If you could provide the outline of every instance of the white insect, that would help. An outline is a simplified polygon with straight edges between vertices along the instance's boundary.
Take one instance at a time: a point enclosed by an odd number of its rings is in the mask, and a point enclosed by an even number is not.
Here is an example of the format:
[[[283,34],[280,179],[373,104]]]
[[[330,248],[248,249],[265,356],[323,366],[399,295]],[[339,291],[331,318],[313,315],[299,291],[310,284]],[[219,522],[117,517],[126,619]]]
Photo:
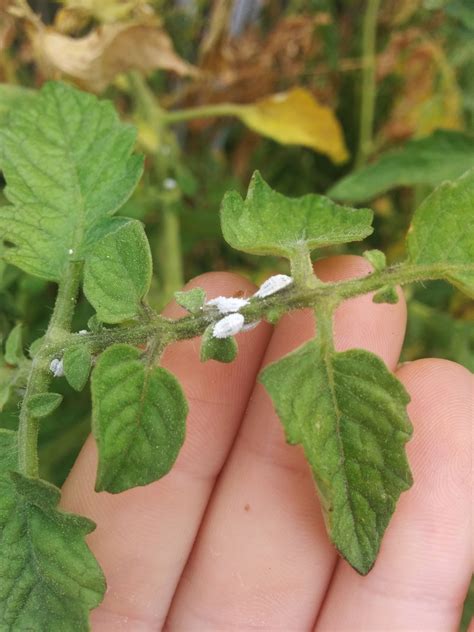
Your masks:
[[[246,324],[242,327],[242,331],[245,332],[253,330],[255,328],[259,325],[261,321],[259,320],[254,322]]]
[[[292,277],[283,274],[279,274],[273,276],[269,278],[262,284],[258,290],[254,295],[255,297],[262,298],[272,295],[277,292],[291,284],[293,281]]]
[[[229,337],[239,333],[244,325],[244,316],[239,313],[233,313],[226,316],[217,322],[215,324],[213,330],[213,336],[220,339]]]
[[[53,373],[54,377],[62,377],[64,374],[64,370],[63,361],[59,359],[56,358],[51,361],[49,369]]]
[[[207,301],[206,305],[216,306],[218,310],[221,314],[227,314],[240,311],[239,310],[243,307],[249,304],[249,300],[247,299],[220,296]]]
[[[176,188],[177,184],[176,180],[172,178],[167,178],[163,181],[163,185],[166,190],[172,190]]]
[[[68,252],[69,255],[72,255],[74,253],[73,249],[69,249]]]
[[[89,333],[88,330],[79,330],[78,333],[80,335],[85,335]]]

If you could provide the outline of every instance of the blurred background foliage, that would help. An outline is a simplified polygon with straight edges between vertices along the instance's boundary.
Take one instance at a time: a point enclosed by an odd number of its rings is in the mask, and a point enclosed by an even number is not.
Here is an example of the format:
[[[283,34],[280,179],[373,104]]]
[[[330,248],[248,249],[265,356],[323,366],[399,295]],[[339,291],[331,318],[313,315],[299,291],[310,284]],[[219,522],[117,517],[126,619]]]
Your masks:
[[[139,188],[120,213],[143,220],[154,254],[156,272],[150,302],[159,309],[188,278],[212,270],[233,270],[260,282],[271,273],[286,271],[281,261],[233,252],[221,238],[218,210],[223,193],[231,188],[244,192],[253,169],[258,168],[272,187],[293,197],[316,191],[353,204],[370,206],[375,212],[375,232],[364,246],[358,244],[329,249],[327,253],[360,252],[367,247],[385,250],[391,263],[403,258],[404,236],[413,210],[439,181],[457,176],[474,165],[474,5],[472,0],[349,0],[60,0],[0,0],[0,123],[4,125],[9,109],[29,98],[46,79],[63,79],[113,101],[122,118],[138,126],[138,149],[146,154],[146,171]],[[44,333],[55,295],[55,287],[2,263],[0,259],[0,425],[14,428],[31,343]],[[408,289],[409,315],[403,360],[432,356],[450,359],[474,369],[474,306],[464,296],[442,282]],[[89,393],[75,394],[58,380],[57,389],[65,393],[65,405],[43,423],[41,437],[42,476],[60,485],[89,431]],[[74,326],[85,329],[93,310],[81,297]],[[473,612],[466,609],[464,627]]]

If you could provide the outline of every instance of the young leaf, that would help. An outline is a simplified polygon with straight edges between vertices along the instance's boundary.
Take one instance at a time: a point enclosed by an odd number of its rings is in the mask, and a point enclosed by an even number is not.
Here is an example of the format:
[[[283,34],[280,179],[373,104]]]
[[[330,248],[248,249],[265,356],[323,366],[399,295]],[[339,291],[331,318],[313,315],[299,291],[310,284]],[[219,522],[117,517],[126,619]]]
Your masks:
[[[86,258],[84,270],[84,292],[87,298],[96,311],[98,319],[107,323],[119,323],[137,317],[140,313],[142,301],[150,287],[152,272],[152,262],[149,244],[142,224],[136,220],[130,220],[115,231],[110,233],[95,243],[91,248]]]
[[[249,127],[258,133],[269,137],[283,144],[302,145],[328,156],[334,163],[338,164],[346,162],[349,156],[341,126],[334,113],[328,106],[320,104],[309,91],[303,88],[294,88],[288,92],[271,95],[249,105],[236,105],[235,114]]]
[[[411,486],[411,477],[403,446],[412,432],[406,409],[409,397],[404,388],[388,370],[378,357],[364,350],[351,350],[340,353],[329,351],[317,340],[312,340],[263,370],[260,378],[272,398],[277,413],[283,423],[288,443],[302,444],[316,481],[330,538],[346,560],[361,574],[368,573],[375,561],[383,535],[401,492]]]
[[[178,304],[189,312],[192,313],[198,313],[203,306],[206,299],[205,291],[201,288],[194,288],[188,291],[181,291],[175,292],[175,299]]]
[[[77,345],[79,346],[67,348],[63,356],[63,368],[66,379],[72,388],[73,388],[77,391],[81,391],[87,382],[92,364],[92,358],[88,349],[83,345]]]
[[[200,353],[200,359],[202,363],[210,359],[226,363],[230,363],[236,358],[238,350],[237,344],[234,337],[231,336],[226,338],[216,338],[213,334],[214,324],[210,324],[206,329],[202,337]]]
[[[99,459],[96,490],[116,493],[157,480],[170,471],[184,440],[186,419],[188,408],[181,388],[175,377],[163,367],[147,366],[142,359],[140,350],[124,344],[118,344],[108,348],[100,357],[92,374],[93,432],[98,445]]]
[[[111,103],[98,101],[95,97],[60,83],[47,83],[35,98],[11,112],[8,123],[0,132],[0,165],[7,183],[5,194],[12,206],[0,206],[0,233],[3,239],[14,244],[3,256],[10,262],[30,273],[54,281],[60,280],[69,261],[83,260],[87,248],[93,241],[97,226],[114,213],[130,196],[142,172],[142,158],[131,154],[135,141],[135,130],[119,121]]]
[[[17,366],[20,361],[23,357],[22,328],[21,323],[18,323],[11,331],[6,341],[4,358],[7,363],[13,366]]]
[[[61,404],[63,397],[61,394],[50,392],[45,392],[32,396],[29,400],[27,405],[29,413],[33,416],[39,418],[45,417],[52,413]]]
[[[424,200],[415,213],[407,237],[408,262],[416,264],[439,264],[445,267],[445,277],[469,296],[474,297],[474,168],[455,181],[443,183],[430,195]]]
[[[474,162],[474,138],[456,131],[438,130],[429,137],[408,141],[403,148],[385,153],[375,162],[350,174],[341,180],[327,192],[328,196],[336,200],[348,200],[354,203],[360,203],[373,198],[395,187],[423,184],[435,187],[443,180],[454,179],[463,174],[468,166]]]
[[[364,258],[371,264],[375,271],[383,271],[386,267],[386,256],[382,251],[374,249],[375,250],[368,250],[363,253]]]
[[[252,254],[267,255],[279,255],[290,259],[304,247],[311,249],[342,243],[361,240],[372,233],[371,223],[373,214],[369,209],[355,209],[337,205],[327,198],[314,194],[309,194],[299,198],[289,198],[272,190],[265,182],[257,170],[251,180],[245,202],[236,191],[225,194],[221,209],[221,220],[224,237],[232,247]]]
[[[105,581],[99,566],[85,543],[85,536],[96,527],[90,520],[57,509],[61,491],[40,479],[31,479],[14,472],[6,473],[6,469],[11,467],[12,463],[5,465],[2,457],[0,464],[0,516],[0,533],[2,537],[2,555],[0,559],[0,630],[60,630],[64,632],[76,632],[89,629],[88,618],[89,611],[101,602],[105,589]],[[6,449],[9,455],[16,438],[4,436],[5,431],[0,431],[0,450]]]

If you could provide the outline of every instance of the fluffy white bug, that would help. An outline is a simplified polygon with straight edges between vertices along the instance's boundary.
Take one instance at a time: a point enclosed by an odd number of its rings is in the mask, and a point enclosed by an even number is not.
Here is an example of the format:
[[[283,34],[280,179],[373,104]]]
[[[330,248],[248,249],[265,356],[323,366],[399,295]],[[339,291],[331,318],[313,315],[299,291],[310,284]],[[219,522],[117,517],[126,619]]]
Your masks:
[[[249,300],[241,298],[219,296],[206,302],[206,305],[216,306],[218,310],[221,314],[227,314],[240,311],[239,310],[243,307],[249,304]]]
[[[269,296],[277,292],[291,284],[293,281],[292,277],[283,274],[279,274],[271,277],[266,280],[260,287],[254,295],[256,297],[260,298],[264,298]]]
[[[234,335],[240,332],[244,324],[244,316],[239,313],[233,313],[226,316],[214,324],[213,335],[216,338],[226,338]]]
[[[54,377],[62,377],[64,374],[64,370],[63,361],[59,359],[56,358],[51,361],[49,369],[50,368],[51,373],[52,372]]]

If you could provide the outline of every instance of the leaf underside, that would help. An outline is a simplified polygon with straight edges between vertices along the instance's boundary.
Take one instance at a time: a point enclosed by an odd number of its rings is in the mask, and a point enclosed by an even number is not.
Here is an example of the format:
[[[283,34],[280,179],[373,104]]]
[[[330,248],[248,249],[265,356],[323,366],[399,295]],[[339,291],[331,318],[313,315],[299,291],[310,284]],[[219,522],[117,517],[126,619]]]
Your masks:
[[[168,473],[175,461],[184,440],[185,432],[185,422],[188,410],[186,401],[179,383],[172,374],[162,367],[150,367],[145,364],[138,349],[124,344],[119,344],[108,348],[100,357],[92,374],[93,428],[99,451],[99,460],[96,490],[117,493],[134,487],[151,483]]]
[[[8,123],[0,132],[0,165],[7,183],[5,194],[10,204],[0,207],[0,234],[4,240],[13,244],[4,255],[6,260],[30,273],[51,280],[60,281],[69,261],[81,261],[91,244],[108,231],[108,219],[129,197],[141,175],[143,162],[141,157],[131,155],[137,133],[132,127],[121,123],[111,103],[98,101],[95,97],[58,82],[46,83],[35,98],[11,112]]]
[[[288,442],[292,444],[302,444],[311,467],[318,490],[329,536],[344,558],[361,574],[367,574],[374,564],[382,538],[401,492],[409,488],[412,482],[404,447],[412,432],[406,409],[409,397],[404,388],[388,370],[378,357],[366,351],[356,349],[340,353],[328,351],[316,340],[312,340],[280,360],[268,366],[259,377],[271,396],[278,415],[283,424]]]
[[[0,558],[0,630],[20,630],[40,632],[73,632],[89,629],[88,619],[89,611],[101,602],[105,589],[105,581],[100,568],[85,542],[85,536],[95,528],[91,520],[56,509],[61,494],[57,488],[39,479],[31,479],[7,470],[16,466],[16,433],[0,429],[0,543],[2,554]]]

